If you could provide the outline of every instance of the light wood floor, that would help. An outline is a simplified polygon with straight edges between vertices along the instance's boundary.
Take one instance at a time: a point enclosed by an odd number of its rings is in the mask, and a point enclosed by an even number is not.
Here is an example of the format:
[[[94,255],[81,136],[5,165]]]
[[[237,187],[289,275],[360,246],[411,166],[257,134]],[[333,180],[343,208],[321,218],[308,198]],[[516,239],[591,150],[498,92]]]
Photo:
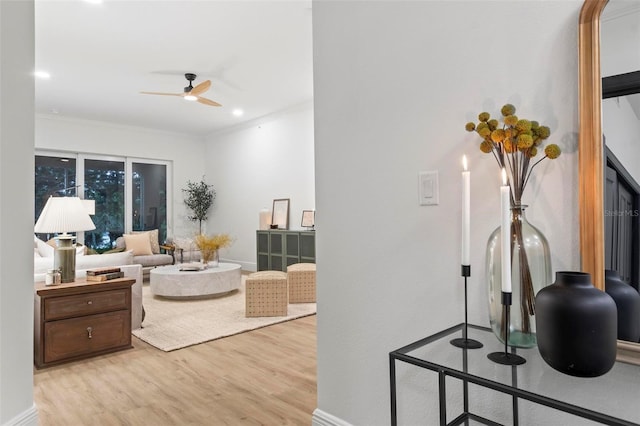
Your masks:
[[[312,413],[316,406],[316,315],[303,318],[167,353],[159,350],[133,337],[133,349],[40,370],[34,370],[34,396],[42,426],[131,425],[310,425]]]

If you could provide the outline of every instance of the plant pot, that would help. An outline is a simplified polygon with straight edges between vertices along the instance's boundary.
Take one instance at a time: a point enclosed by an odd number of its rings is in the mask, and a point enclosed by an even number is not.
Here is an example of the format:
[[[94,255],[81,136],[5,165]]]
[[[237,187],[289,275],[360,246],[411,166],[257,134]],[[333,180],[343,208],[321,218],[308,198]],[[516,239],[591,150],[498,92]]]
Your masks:
[[[618,323],[617,339],[633,342],[638,342],[640,339],[640,295],[636,289],[620,279],[618,272],[611,270],[605,270],[605,290],[613,299],[617,307],[617,315]]]
[[[615,302],[608,294],[593,287],[589,273],[564,271],[556,273],[556,281],[550,286],[544,288],[536,295],[536,324],[538,349],[545,362],[553,368],[568,375],[583,377],[595,377],[607,373],[615,363],[617,347],[617,311]]]

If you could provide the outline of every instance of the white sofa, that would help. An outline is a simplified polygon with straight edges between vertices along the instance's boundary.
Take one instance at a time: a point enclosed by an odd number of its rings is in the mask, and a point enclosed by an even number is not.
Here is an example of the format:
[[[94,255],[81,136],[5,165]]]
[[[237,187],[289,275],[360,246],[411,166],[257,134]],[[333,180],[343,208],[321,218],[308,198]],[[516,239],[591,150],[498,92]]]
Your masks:
[[[122,252],[120,253],[116,253],[88,255],[76,255],[76,270],[82,270],[107,266],[123,265],[134,264],[134,255],[130,252]],[[34,257],[34,274],[46,273],[48,269],[52,269],[54,264],[53,252],[50,257]]]

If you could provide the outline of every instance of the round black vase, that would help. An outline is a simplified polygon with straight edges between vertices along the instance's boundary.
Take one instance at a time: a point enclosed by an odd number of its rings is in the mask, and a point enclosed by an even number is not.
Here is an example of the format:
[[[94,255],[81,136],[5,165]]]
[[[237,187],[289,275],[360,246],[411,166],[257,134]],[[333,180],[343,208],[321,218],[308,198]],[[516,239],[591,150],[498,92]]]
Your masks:
[[[640,339],[640,294],[632,287],[620,279],[619,275],[616,271],[610,270],[605,270],[605,291],[612,297],[616,304],[617,308],[618,328],[617,335],[618,339],[637,343]]]
[[[564,271],[556,273],[556,282],[540,290],[536,297],[536,325],[538,349],[545,362],[558,371],[569,375],[583,377],[595,377],[607,373],[615,363],[617,347],[617,311],[615,302],[608,294],[593,287],[589,273]]]

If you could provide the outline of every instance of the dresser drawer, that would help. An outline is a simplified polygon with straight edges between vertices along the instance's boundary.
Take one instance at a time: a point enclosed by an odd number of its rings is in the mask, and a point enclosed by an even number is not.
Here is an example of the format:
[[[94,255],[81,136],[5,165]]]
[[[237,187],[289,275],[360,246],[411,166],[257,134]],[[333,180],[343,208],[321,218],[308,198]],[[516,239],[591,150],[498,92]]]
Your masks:
[[[83,315],[88,315],[102,312],[113,311],[127,308],[127,301],[128,293],[126,289],[117,289],[113,290],[84,294],[72,295],[48,298],[44,302],[44,321],[66,318]]]
[[[47,363],[120,347],[129,347],[131,343],[131,322],[130,310],[121,311],[98,314],[82,317],[48,322],[44,324],[44,362]]]

